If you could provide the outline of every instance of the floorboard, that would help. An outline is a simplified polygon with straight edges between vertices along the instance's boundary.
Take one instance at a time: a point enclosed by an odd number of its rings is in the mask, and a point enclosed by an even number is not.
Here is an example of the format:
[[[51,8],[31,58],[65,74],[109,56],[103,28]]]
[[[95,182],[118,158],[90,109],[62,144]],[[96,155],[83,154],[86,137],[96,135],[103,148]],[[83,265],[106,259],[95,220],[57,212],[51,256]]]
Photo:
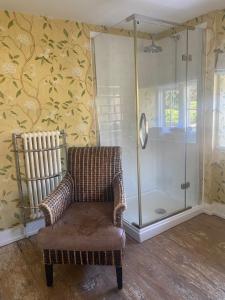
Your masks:
[[[84,266],[62,265],[54,266],[54,287],[46,288],[41,252],[37,245],[35,236],[0,248],[0,300],[39,300],[50,299],[58,300],[103,299],[118,300],[122,299],[139,300],[180,300],[184,299],[199,300],[225,300],[225,220],[217,217],[202,214],[163,233],[141,244],[129,238],[127,239],[126,252],[123,271],[124,277],[124,288],[119,292],[116,286],[115,268],[105,266]]]

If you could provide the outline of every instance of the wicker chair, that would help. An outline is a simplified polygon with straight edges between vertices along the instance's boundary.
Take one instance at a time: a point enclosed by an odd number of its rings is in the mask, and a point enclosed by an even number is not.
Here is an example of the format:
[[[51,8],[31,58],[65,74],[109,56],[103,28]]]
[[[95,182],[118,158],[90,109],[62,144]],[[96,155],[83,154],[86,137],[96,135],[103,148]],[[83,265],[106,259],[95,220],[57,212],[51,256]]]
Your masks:
[[[40,230],[38,237],[39,244],[43,250],[43,256],[45,268],[47,286],[52,286],[53,282],[53,264],[101,265],[115,265],[116,271],[118,288],[122,289],[122,261],[125,245],[125,233],[122,227],[122,214],[126,207],[123,190],[120,151],[120,147],[87,147],[81,148],[73,147],[68,149],[68,172],[56,189],[48,196],[40,206],[45,218],[46,227]]]

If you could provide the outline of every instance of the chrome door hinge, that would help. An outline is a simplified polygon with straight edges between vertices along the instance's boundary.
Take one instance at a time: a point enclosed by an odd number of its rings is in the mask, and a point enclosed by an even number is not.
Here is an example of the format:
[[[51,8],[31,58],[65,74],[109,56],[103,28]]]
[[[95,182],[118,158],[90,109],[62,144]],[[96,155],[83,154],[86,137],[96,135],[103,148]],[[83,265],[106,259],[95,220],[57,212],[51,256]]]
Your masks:
[[[190,182],[186,182],[181,184],[181,189],[184,190],[189,188],[190,186]]]
[[[192,56],[190,53],[189,55],[183,54],[182,57],[182,61],[192,61]]]

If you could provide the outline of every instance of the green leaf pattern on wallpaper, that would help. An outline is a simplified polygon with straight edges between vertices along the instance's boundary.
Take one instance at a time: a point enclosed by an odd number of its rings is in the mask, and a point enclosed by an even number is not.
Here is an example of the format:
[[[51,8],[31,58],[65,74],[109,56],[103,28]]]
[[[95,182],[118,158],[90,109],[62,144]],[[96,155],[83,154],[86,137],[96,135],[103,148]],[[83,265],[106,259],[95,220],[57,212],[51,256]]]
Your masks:
[[[91,68],[91,60],[89,32],[86,25],[76,22],[50,19],[46,17],[36,17],[5,11],[0,13],[0,141],[1,145],[0,150],[0,230],[14,226],[20,222],[20,218],[17,186],[15,178],[14,156],[12,152],[11,133],[16,132],[63,129],[68,133],[68,143],[75,145],[87,145],[95,144],[95,129],[93,107],[93,90]]]

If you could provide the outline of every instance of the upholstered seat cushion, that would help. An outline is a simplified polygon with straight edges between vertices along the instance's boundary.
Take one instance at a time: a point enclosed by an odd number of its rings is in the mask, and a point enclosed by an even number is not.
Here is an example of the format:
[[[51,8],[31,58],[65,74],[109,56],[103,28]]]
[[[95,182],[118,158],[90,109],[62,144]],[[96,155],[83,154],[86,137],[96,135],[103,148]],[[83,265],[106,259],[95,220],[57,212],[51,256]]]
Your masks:
[[[119,250],[125,247],[125,233],[123,229],[118,227],[113,226],[113,217],[112,213],[113,209],[113,202],[75,202],[70,205],[59,220],[54,225],[41,229],[38,236],[39,245],[44,249],[68,250],[91,251],[98,251]]]

